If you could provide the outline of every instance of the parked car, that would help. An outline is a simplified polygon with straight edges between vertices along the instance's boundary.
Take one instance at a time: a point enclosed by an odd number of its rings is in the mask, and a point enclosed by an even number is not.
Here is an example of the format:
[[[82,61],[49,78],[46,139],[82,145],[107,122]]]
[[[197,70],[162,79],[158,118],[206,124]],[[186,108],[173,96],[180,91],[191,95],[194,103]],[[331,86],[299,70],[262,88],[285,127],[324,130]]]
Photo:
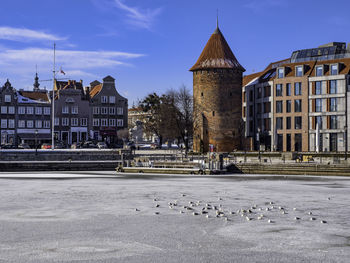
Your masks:
[[[2,149],[14,149],[17,147],[15,145],[11,144],[7,143],[9,144],[5,144],[1,145],[0,149],[1,148]]]
[[[108,148],[106,143],[104,142],[99,142],[98,141],[97,146],[99,149],[104,149]]]
[[[55,149],[63,149],[67,148],[66,144],[62,141],[56,141],[55,144]]]
[[[110,143],[108,146],[110,148],[123,148],[123,144],[114,143]]]
[[[81,148],[97,148],[97,145],[91,141],[86,141],[82,144]]]
[[[22,143],[18,145],[18,148],[21,149],[29,149],[32,147],[28,146],[30,145],[26,143]]]
[[[134,150],[136,149],[135,143],[133,142],[129,142],[127,143],[125,148],[127,149]]]
[[[41,149],[51,149],[52,147],[52,145],[48,143],[45,143],[41,145]]]

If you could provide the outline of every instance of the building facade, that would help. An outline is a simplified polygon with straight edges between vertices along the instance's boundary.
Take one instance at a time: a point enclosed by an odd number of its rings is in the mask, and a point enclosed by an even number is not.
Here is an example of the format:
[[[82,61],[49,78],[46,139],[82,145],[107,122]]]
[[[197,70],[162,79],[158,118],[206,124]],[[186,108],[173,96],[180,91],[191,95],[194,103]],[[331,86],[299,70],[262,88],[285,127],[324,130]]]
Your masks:
[[[0,90],[0,118],[1,144],[17,144],[16,137],[16,114],[17,94],[16,90],[12,86],[8,79]]]
[[[242,115],[241,106],[242,95],[241,91],[242,83],[242,74],[245,70],[239,63],[230,48],[218,27],[211,36],[197,61],[190,70],[193,72],[193,109],[194,127],[193,136],[193,150],[197,152],[206,152],[210,151],[227,152],[241,148]]]
[[[348,115],[347,104],[349,100],[349,92],[350,50],[345,43],[334,42],[317,48],[295,51],[289,59],[271,63],[264,71],[250,75],[244,77],[243,90],[243,118],[245,122],[245,135],[253,140],[252,149],[257,149],[281,151],[342,151],[349,150],[348,143]]]
[[[90,127],[90,121],[89,94],[84,90],[82,81],[78,82],[70,79],[68,82],[56,81],[55,90],[55,138],[58,140],[64,142],[67,146],[75,143],[87,141]]]
[[[90,97],[90,113],[92,124],[90,132],[90,137],[96,140],[102,140],[114,144],[118,143],[118,131],[120,130],[127,129],[128,125],[128,103],[127,99],[120,95],[117,91],[115,85],[115,78],[108,76],[103,79],[103,84],[97,81],[91,82],[89,91]]]

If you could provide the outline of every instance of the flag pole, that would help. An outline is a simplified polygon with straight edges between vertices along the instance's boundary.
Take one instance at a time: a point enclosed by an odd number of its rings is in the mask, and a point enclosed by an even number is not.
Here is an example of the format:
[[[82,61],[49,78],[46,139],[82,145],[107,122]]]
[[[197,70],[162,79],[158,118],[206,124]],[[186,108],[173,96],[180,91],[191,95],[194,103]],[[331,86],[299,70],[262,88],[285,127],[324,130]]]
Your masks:
[[[55,137],[54,133],[55,121],[54,107],[55,97],[55,57],[56,47],[56,43],[54,43],[54,50],[53,67],[53,83],[52,100],[52,147],[51,147],[53,151],[55,147],[55,141],[54,143]]]

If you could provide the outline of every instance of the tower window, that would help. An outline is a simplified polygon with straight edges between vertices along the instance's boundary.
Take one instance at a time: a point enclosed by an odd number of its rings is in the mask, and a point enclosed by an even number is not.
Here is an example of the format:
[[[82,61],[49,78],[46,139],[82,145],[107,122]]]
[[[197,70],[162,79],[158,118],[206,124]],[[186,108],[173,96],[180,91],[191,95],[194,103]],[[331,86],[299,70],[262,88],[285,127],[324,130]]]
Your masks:
[[[215,111],[213,111],[212,114],[212,116],[215,116]]]
[[[232,96],[232,92],[230,92],[229,95]]]
[[[203,92],[201,92],[201,96],[203,97]]]

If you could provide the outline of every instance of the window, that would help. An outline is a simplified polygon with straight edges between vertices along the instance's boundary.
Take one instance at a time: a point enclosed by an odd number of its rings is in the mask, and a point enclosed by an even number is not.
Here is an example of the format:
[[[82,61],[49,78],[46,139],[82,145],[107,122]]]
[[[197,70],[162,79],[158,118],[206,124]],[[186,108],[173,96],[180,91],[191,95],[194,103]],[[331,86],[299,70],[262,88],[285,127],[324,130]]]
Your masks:
[[[115,102],[115,96],[109,96],[109,103],[114,104]]]
[[[284,78],[284,68],[278,68],[278,78]]]
[[[315,99],[315,112],[322,112],[322,99]]]
[[[276,101],[276,113],[282,113],[283,111],[283,102],[281,101]]]
[[[335,65],[331,65],[331,75],[337,75],[338,73],[338,64],[333,64]]]
[[[1,119],[1,128],[7,128],[7,119]]]
[[[261,98],[262,96],[262,89],[260,86],[258,89],[257,98]]]
[[[27,128],[33,128],[34,123],[33,122],[32,120],[27,120]]]
[[[316,116],[316,129],[318,124],[318,128],[321,129],[322,129],[322,116]]]
[[[264,89],[264,96],[267,97],[271,96],[271,87],[270,86],[266,86]]]
[[[249,117],[252,117],[254,114],[253,110],[253,106],[251,104],[249,107]]]
[[[297,116],[297,118],[296,116],[294,120],[295,122],[295,129],[301,129],[302,127],[302,117],[301,116]]]
[[[276,96],[282,96],[283,91],[282,90],[282,84],[276,84]]]
[[[336,94],[337,92],[337,80],[331,80],[330,83],[330,94]]]
[[[69,118],[62,118],[62,126],[69,126]]]
[[[276,128],[279,129],[283,129],[283,117],[280,117],[276,118]]]
[[[303,75],[303,66],[297,66],[296,69],[296,77],[302,77]]]
[[[5,95],[5,102],[11,102],[11,95]]]
[[[109,114],[111,115],[115,115],[115,107],[110,107],[109,110]]]
[[[101,96],[101,103],[108,103],[108,97],[106,96]]]
[[[27,114],[34,114],[34,108],[32,107],[26,107],[26,110]]]
[[[78,114],[78,106],[73,106],[71,110],[72,114]]]
[[[260,114],[261,112],[261,106],[262,104],[261,103],[257,103],[257,113]]]
[[[38,115],[42,115],[42,107],[36,107],[35,110],[35,114]]]
[[[9,119],[8,122],[8,128],[12,129],[15,128],[15,120],[13,119]]]
[[[67,106],[63,106],[62,109],[62,113],[64,114],[68,114],[69,112],[69,107]]]
[[[101,119],[101,126],[104,127],[108,126],[107,121],[107,119]]]
[[[93,114],[99,114],[99,107],[93,107]]]
[[[264,102],[264,113],[270,113],[271,111],[271,106],[270,102]]]
[[[99,119],[93,119],[93,125],[94,127],[98,127],[99,125]]]
[[[122,107],[118,107],[117,110],[117,114],[119,115],[123,115],[123,108]]]
[[[81,126],[87,126],[87,118],[81,118]]]
[[[118,119],[117,122],[117,126],[119,127],[123,127],[123,119]]]
[[[294,137],[295,149],[293,150],[297,151],[301,151],[302,149],[302,135],[300,134],[295,134]]]
[[[286,96],[291,96],[291,83],[287,83],[286,86]]]
[[[291,100],[287,100],[286,103],[286,112],[291,112]]]
[[[286,129],[291,129],[291,117],[287,117],[286,120]]]
[[[337,129],[337,117],[336,115],[332,115],[331,117],[330,115],[330,129]]]
[[[11,114],[15,114],[15,107],[13,106],[9,106],[8,109],[8,113]]]
[[[51,110],[50,107],[44,107],[44,115],[50,115]]]
[[[301,100],[294,100],[294,107],[295,107],[294,111],[297,112],[301,112],[302,111],[302,107]]]
[[[302,87],[301,82],[296,82],[294,85],[294,92],[296,96],[301,95],[302,91],[301,90]]]
[[[116,119],[109,119],[109,126],[111,127],[115,127],[116,125]]]
[[[323,76],[323,66],[316,66],[316,76]]]
[[[337,98],[330,98],[330,111],[333,112],[337,111]]]
[[[44,122],[44,128],[50,128],[50,121],[46,120]]]
[[[38,128],[42,128],[42,121],[40,120],[36,120],[35,123],[35,127]]]
[[[25,107],[21,106],[19,107],[18,108],[18,114],[25,114]]]
[[[7,114],[7,106],[1,106],[1,114]]]
[[[253,92],[254,91],[250,90],[249,95],[249,101],[252,102],[253,100]]]
[[[23,120],[19,120],[18,123],[18,127],[21,128],[25,128],[25,121]]]
[[[270,118],[266,118],[265,120],[264,118],[264,127],[266,131],[270,131],[271,129],[271,119]]]
[[[316,81],[315,84],[315,95],[321,95],[322,93],[322,82],[320,81]]]
[[[108,114],[108,108],[106,107],[101,107],[101,114],[105,115]]]
[[[54,125],[57,126],[59,126],[59,122],[60,124],[59,119],[58,117],[55,117],[54,121]]]
[[[78,118],[71,118],[71,126],[78,126]]]

